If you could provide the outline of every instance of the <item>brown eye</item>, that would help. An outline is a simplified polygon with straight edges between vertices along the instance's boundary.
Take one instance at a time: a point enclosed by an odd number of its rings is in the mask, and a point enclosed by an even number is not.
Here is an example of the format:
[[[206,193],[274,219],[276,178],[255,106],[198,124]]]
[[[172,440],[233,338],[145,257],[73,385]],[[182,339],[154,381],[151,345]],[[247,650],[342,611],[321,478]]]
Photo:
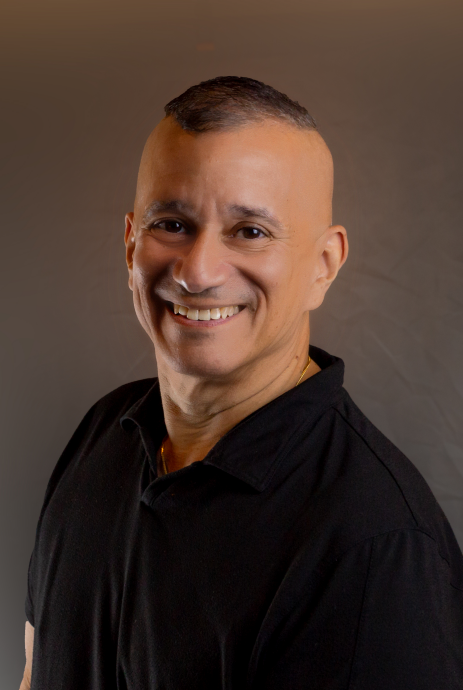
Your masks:
[[[160,222],[155,225],[155,227],[166,231],[170,233],[178,233],[185,227],[181,223],[175,220],[166,220]]]
[[[245,228],[241,228],[238,232],[242,233],[242,236],[246,239],[257,239],[263,237],[265,237],[265,233],[261,230],[259,228],[251,227],[243,227]]]

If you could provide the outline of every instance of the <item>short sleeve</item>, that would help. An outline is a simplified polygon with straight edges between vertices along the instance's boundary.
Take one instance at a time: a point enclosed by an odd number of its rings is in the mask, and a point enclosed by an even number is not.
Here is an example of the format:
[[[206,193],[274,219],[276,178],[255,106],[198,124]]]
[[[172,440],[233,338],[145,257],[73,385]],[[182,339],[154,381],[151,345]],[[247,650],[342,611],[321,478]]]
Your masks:
[[[396,687],[411,690],[463,690],[463,592],[453,585],[449,563],[440,555],[436,542],[428,535],[418,530],[398,530],[373,539],[371,557],[349,690],[389,690]]]
[[[35,550],[31,554],[28,571],[27,587],[27,591],[25,603],[25,609],[26,617],[29,623],[35,628],[34,613],[34,576],[35,564],[34,560]]]
[[[96,404],[88,411],[72,436],[54,468],[46,488],[44,499],[36,530],[35,543],[29,563],[25,604],[25,613],[27,619],[34,628],[40,606],[40,579],[43,566],[47,561],[46,554],[43,553],[43,545],[41,541],[41,527],[46,510],[52,496],[58,485],[61,478],[77,454],[78,449],[84,440],[91,422],[95,414]]]
[[[266,622],[267,630],[261,629],[259,645],[254,659],[250,686],[255,690],[427,690],[463,690],[463,592],[452,585],[449,565],[441,556],[433,539],[417,529],[404,529],[380,535],[354,546],[317,576],[318,564],[305,563],[295,579],[289,573],[286,593],[282,589]]]

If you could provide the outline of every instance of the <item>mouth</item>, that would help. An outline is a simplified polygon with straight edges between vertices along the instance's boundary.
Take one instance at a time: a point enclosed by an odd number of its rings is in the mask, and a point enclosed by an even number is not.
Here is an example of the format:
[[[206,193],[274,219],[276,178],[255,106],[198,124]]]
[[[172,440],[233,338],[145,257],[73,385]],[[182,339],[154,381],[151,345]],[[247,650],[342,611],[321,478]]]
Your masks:
[[[172,314],[182,317],[182,321],[185,319],[189,321],[193,321],[208,322],[213,321],[218,323],[226,320],[240,313],[245,307],[244,305],[233,305],[220,307],[200,308],[187,307],[187,306],[167,301],[166,302],[168,309]]]

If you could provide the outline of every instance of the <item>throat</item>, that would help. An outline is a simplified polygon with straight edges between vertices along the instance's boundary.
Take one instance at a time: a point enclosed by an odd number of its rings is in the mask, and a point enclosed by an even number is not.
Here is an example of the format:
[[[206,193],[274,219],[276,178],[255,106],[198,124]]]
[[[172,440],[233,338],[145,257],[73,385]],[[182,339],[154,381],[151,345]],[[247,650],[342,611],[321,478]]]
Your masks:
[[[321,368],[312,360],[302,376],[301,365],[291,373],[289,384],[285,377],[278,376],[263,385],[247,386],[241,385],[219,387],[216,383],[206,387],[203,382],[195,386],[186,387],[185,383],[176,387],[172,375],[164,377],[160,374],[160,385],[165,419],[168,435],[164,444],[164,452],[169,472],[175,471],[205,458],[219,440],[242,420],[258,409],[296,385],[301,378],[299,385],[318,372]]]

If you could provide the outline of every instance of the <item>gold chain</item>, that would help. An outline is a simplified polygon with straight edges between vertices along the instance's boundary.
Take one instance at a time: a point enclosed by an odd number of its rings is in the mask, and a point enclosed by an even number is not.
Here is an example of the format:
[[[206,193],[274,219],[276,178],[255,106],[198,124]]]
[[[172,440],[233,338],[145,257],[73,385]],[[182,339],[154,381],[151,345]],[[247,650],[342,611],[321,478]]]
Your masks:
[[[162,466],[164,476],[165,475],[168,473],[166,461],[164,451],[164,440],[163,443],[161,445],[160,451]]]
[[[308,361],[296,385],[296,386],[299,385],[299,384],[304,376],[311,362],[311,358],[309,354],[309,356]]]
[[[167,435],[162,443],[160,449],[160,453],[163,473],[165,476],[168,472],[166,458],[165,459],[164,443],[167,438]],[[310,354],[308,360],[308,361],[302,372],[301,376],[296,384],[298,386],[305,374],[312,360],[311,359]]]

